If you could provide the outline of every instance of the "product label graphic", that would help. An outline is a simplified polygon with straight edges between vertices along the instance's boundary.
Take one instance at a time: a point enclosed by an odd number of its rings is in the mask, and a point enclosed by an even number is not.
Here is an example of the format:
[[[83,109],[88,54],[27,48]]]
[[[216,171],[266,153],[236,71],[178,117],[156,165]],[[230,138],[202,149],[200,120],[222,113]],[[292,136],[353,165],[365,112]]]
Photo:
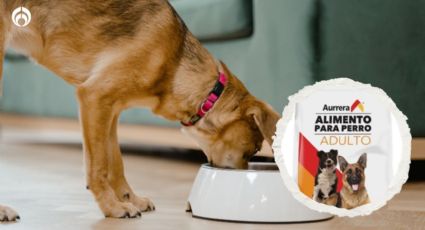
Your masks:
[[[334,214],[351,216],[367,214],[385,204],[388,199],[394,195],[395,190],[399,190],[407,177],[408,165],[410,157],[410,148],[408,153],[402,152],[410,142],[410,134],[404,116],[397,109],[393,103],[382,90],[347,79],[337,79],[318,83],[312,87],[307,87],[289,99],[291,103],[285,108],[282,120],[278,122],[277,135],[274,145],[276,160],[287,185],[291,187],[297,195],[311,207],[320,211],[328,211]]]

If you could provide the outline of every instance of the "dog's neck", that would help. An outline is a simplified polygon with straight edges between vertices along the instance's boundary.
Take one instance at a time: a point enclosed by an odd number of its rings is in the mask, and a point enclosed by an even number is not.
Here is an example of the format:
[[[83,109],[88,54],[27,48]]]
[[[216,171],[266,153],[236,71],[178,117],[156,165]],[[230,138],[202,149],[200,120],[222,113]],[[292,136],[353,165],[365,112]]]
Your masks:
[[[198,111],[200,106],[216,83],[220,72],[224,73],[227,78],[227,84],[224,90],[212,109],[198,122],[193,127],[205,130],[217,128],[217,119],[210,119],[218,114],[223,114],[229,111],[230,108],[235,106],[235,101],[242,101],[242,95],[246,89],[235,89],[235,81],[238,81],[231,73],[226,66],[213,57],[200,43],[193,35],[188,34],[185,40],[180,63],[175,73],[175,88],[173,94],[180,96],[183,100],[177,103],[184,103],[185,105],[182,110],[175,113],[177,120],[185,122],[189,120]],[[239,100],[227,100],[230,98]],[[239,92],[234,91],[239,90]]]
[[[231,74],[223,69],[221,64],[216,61],[216,65],[212,67],[216,72],[215,76],[212,78],[209,76],[202,76],[208,78],[208,82],[202,83],[191,82],[190,85],[198,85],[200,90],[195,89],[187,95],[187,98],[194,98],[186,101],[188,107],[186,107],[187,112],[182,117],[178,119],[182,121],[182,123],[186,123],[194,117],[199,111],[201,107],[213,89],[217,84],[220,73],[224,73],[227,83],[224,87],[222,92],[209,111],[201,118],[195,123],[190,125],[184,125],[187,127],[195,127],[198,129],[202,129],[207,130],[212,126],[216,127],[214,116],[226,113],[226,103],[234,103],[227,99],[235,92],[232,92],[233,84],[233,78]],[[203,78],[200,82],[204,82]]]
[[[210,91],[207,96],[202,102],[199,107],[197,112],[187,121],[181,121],[182,126],[193,126],[204,117],[205,117],[208,112],[214,108],[214,106],[219,99],[227,85],[228,78],[226,74],[224,72],[221,63],[217,62],[217,68],[218,76],[213,88]]]
[[[324,168],[320,169],[321,174],[330,175],[336,174],[335,173],[335,167],[331,167],[333,168]]]
[[[367,189],[363,187],[363,188],[356,192],[354,192],[344,186],[343,187],[340,192],[341,197],[342,201],[344,204],[345,208],[347,208],[349,209],[357,207],[361,205],[369,203],[369,199],[368,194],[366,190]]]

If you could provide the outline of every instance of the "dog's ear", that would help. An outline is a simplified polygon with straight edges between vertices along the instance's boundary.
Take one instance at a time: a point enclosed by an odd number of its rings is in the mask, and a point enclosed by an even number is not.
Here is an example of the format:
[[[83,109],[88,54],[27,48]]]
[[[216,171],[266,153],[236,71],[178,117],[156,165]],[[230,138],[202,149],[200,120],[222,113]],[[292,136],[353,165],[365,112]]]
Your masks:
[[[273,141],[272,138],[274,136],[276,129],[276,125],[278,121],[280,118],[279,114],[273,110],[273,108],[269,105],[260,101],[256,100],[253,104],[248,107],[247,112],[246,112],[248,116],[252,116],[258,128],[262,134],[263,137],[271,146]]]
[[[331,148],[330,152],[333,156],[337,156],[338,154],[338,150],[332,149]]]
[[[321,150],[317,152],[317,156],[320,158],[321,155],[325,153],[325,152]]]
[[[340,156],[338,156],[338,160],[340,168],[340,169],[342,172],[345,171],[346,167],[348,166],[348,162],[346,161],[344,157]]]
[[[367,153],[363,153],[359,158],[357,162],[362,168],[366,168],[367,162]]]

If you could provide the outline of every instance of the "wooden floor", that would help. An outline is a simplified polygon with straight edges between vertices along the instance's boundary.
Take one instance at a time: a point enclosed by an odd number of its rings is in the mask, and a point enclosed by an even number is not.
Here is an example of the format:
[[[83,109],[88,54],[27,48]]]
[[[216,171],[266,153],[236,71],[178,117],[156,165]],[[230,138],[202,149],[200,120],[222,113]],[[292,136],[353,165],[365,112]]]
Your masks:
[[[192,163],[181,160],[175,161],[149,155],[125,155],[124,160],[129,181],[138,193],[151,197],[157,207],[156,211],[144,214],[142,219],[105,219],[97,207],[89,191],[85,190],[85,183],[83,171],[81,148],[58,145],[10,143],[6,141],[0,141],[0,203],[7,204],[13,207],[18,211],[22,218],[19,222],[0,227],[6,229],[144,229],[215,229],[311,229],[425,229],[425,183],[407,184],[401,193],[384,208],[367,217],[349,218],[334,218],[327,221],[303,224],[271,225],[233,223],[205,220],[192,217],[190,213],[185,212],[186,202],[192,183],[199,167],[199,163]]]
[[[0,113],[0,204],[10,205],[18,211],[22,219],[18,223],[8,224],[1,224],[0,229],[61,229],[194,229],[230,229],[325,229],[425,229],[425,182],[406,184],[401,194],[397,195],[387,206],[367,217],[349,218],[335,218],[322,222],[298,224],[273,224],[269,225],[222,222],[193,218],[190,213],[185,212],[187,198],[193,181],[200,165],[183,157],[170,157],[175,152],[168,152],[164,158],[163,148],[160,156],[156,155],[157,147],[165,147],[197,149],[196,144],[175,129],[121,125],[119,134],[122,145],[136,149],[147,144],[155,148],[144,148],[145,153],[131,154],[126,153],[124,159],[129,182],[138,193],[150,197],[156,205],[156,211],[144,214],[142,219],[105,219],[95,203],[91,193],[85,189],[81,143],[81,135],[78,124],[75,120],[20,117]],[[418,139],[413,145],[415,159],[425,159],[425,139]],[[270,149],[265,149],[263,155],[270,155]]]

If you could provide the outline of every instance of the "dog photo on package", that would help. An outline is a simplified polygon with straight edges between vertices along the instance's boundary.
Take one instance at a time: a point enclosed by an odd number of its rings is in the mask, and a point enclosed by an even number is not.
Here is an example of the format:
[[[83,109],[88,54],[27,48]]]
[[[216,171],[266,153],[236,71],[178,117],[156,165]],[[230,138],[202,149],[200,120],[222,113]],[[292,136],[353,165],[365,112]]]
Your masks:
[[[394,115],[390,110],[392,103],[386,103],[383,91],[348,79],[339,79],[326,82],[322,82],[304,90],[296,96],[290,99],[292,107],[291,114],[284,113],[283,117],[292,121],[293,144],[292,157],[284,154],[285,165],[292,164],[285,168],[304,199],[310,199],[317,204],[311,204],[319,210],[328,210],[323,205],[338,209],[330,209],[335,215],[341,210],[349,211],[359,208],[364,208],[365,212],[355,211],[364,214],[385,204],[392,192],[390,188],[398,177],[400,166],[404,167],[405,163],[401,164],[402,157],[400,132]],[[289,146],[287,144],[282,144],[282,149]],[[403,177],[408,172],[403,172]],[[280,158],[276,158],[278,163]]]
[[[302,192],[317,202],[342,208],[351,209],[369,203],[369,196],[374,200],[385,199],[385,193],[388,186],[388,171],[392,171],[391,166],[391,135],[385,135],[391,132],[391,121],[390,116],[381,106],[379,102],[370,97],[365,93],[346,90],[338,97],[332,96],[335,92],[318,92],[316,97],[310,97],[304,101],[297,104],[296,116],[299,135],[298,184]]]

